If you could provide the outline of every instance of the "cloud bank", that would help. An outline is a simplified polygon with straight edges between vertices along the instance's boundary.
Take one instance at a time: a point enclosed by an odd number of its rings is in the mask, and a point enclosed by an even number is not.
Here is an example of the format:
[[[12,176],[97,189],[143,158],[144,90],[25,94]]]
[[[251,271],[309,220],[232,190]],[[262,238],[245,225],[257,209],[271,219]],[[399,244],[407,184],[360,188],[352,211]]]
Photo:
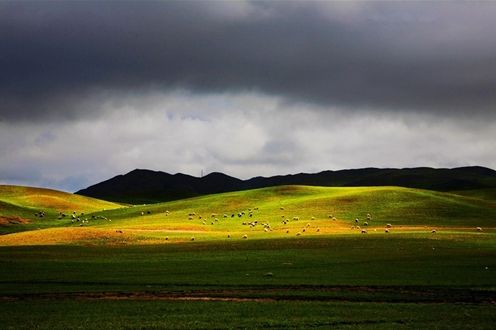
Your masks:
[[[0,5],[0,176],[0,182],[53,187],[73,191],[138,167],[197,175],[202,172],[219,171],[242,178],[254,176],[374,166],[391,167],[480,165],[495,168],[496,94],[496,2],[296,2],[254,1],[86,2],[2,1]]]

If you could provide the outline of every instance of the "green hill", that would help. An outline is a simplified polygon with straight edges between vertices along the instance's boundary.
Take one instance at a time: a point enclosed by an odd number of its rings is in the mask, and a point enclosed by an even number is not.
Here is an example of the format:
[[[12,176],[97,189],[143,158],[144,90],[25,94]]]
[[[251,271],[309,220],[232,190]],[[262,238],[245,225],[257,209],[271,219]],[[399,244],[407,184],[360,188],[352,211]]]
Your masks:
[[[228,235],[234,239],[241,239],[245,234],[251,238],[274,238],[317,235],[354,234],[366,229],[369,233],[384,233],[384,227],[388,224],[392,225],[391,233],[408,231],[429,232],[433,229],[449,231],[464,230],[473,230],[477,227],[482,227],[486,230],[496,227],[496,203],[491,199],[447,193],[419,189],[396,187],[344,187],[279,186],[266,188],[210,195],[176,201],[145,205],[131,205],[123,206],[64,193],[28,188],[3,188],[0,200],[2,206],[2,212],[22,217],[43,205],[47,213],[44,220],[37,219],[31,220],[40,228],[55,227],[59,229],[48,232],[24,233],[23,244],[30,241],[47,242],[43,236],[62,237],[61,244],[76,241],[107,243],[115,242],[115,232],[126,235],[117,235],[121,243],[185,242],[194,236],[196,240],[214,240],[225,239]],[[67,210],[77,209],[85,214],[80,221],[74,222],[69,218],[57,219],[60,208]],[[3,228],[3,233],[29,229],[26,225]],[[57,243],[56,239],[50,239],[49,243]]]
[[[123,205],[55,190],[40,188],[19,186],[5,185],[0,185],[0,233],[43,227],[43,228],[62,225],[68,222],[58,218],[62,212],[66,215],[67,220],[74,211],[78,215],[92,212],[119,208]],[[16,228],[16,224],[23,225]],[[41,218],[40,211],[44,214]]]

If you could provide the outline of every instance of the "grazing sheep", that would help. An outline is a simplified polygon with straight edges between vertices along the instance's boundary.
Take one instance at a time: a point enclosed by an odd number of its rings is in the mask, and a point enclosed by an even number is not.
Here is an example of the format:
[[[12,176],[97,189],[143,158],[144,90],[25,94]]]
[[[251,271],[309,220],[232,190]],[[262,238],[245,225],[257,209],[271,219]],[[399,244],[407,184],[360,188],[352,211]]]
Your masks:
[[[304,228],[303,227],[302,232],[305,232],[307,230]]]
[[[289,230],[286,230],[287,235],[289,232]]]
[[[315,217],[313,216],[312,215],[311,220],[315,220]]]
[[[334,217],[332,216],[334,215],[330,214],[329,213],[328,218],[332,219]]]
[[[368,226],[368,222],[364,222],[364,226]]]
[[[297,231],[296,236],[300,236],[301,234],[302,233],[298,232]]]
[[[476,227],[476,230],[480,232],[482,231],[482,228],[480,227]]]
[[[294,219],[292,220],[298,221],[299,219],[300,218],[296,216],[292,218]]]
[[[307,222],[306,227],[310,227],[310,223],[308,223]]]
[[[366,229],[362,229],[361,232],[363,234],[367,234],[367,230]]]
[[[284,207],[280,207],[280,210],[284,210]]]
[[[316,232],[320,232],[320,228],[318,228],[317,227]]]
[[[165,238],[165,240],[168,240],[169,239],[167,235]]]
[[[434,234],[435,232],[436,234],[436,230],[434,229],[430,232]]]
[[[191,241],[194,241],[195,239],[194,235],[192,238],[191,236]]]
[[[241,237],[244,239],[247,239],[248,236],[245,234]]]
[[[223,217],[226,218],[228,217],[227,214],[224,214]]]
[[[387,227],[385,230],[385,233],[389,233],[389,229]]]
[[[189,215],[188,220],[193,220],[193,218],[194,217],[190,216]]]
[[[264,228],[264,232],[268,232],[270,230],[268,228]]]
[[[231,238],[230,233],[229,235],[228,233],[227,238]]]
[[[358,223],[359,221],[359,219],[357,217],[355,220],[355,223]]]
[[[387,225],[386,223],[386,228],[391,228],[392,226],[392,225],[388,223]]]

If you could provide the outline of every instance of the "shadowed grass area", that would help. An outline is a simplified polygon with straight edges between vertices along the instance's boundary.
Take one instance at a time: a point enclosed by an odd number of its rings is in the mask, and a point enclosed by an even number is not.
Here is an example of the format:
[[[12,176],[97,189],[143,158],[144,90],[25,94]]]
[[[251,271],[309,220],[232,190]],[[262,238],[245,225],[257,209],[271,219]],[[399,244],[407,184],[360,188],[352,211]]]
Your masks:
[[[74,327],[88,329],[150,329],[163,328],[186,329],[246,329],[261,328],[284,329],[298,328],[307,329],[355,329],[359,328],[376,329],[491,329],[495,318],[496,307],[492,305],[418,304],[338,303],[292,301],[266,302],[235,302],[173,301],[64,301],[40,301],[0,302],[0,313],[3,317],[3,329],[66,329]],[[28,309],[30,318],[25,318]]]

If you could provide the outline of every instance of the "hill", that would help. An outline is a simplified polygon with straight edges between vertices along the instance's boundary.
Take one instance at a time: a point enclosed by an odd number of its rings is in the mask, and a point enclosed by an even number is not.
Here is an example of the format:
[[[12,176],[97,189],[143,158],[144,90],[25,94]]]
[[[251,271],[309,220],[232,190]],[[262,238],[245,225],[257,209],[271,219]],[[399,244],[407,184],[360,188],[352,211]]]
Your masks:
[[[496,188],[496,171],[482,167],[464,167],[449,169],[423,168],[388,169],[370,168],[333,171],[327,171],[311,174],[303,173],[290,175],[267,177],[257,177],[246,180],[242,180],[220,173],[212,173],[202,178],[181,174],[172,175],[164,172],[139,169],[130,172],[124,175],[120,175],[76,192],[76,194],[112,201],[130,203],[153,203],[222,192],[236,191],[283,185],[338,186],[346,187],[367,186],[396,186],[425,189],[440,191],[458,191]]]
[[[468,231],[475,234],[475,227],[483,227],[485,232],[492,231],[496,224],[496,204],[494,200],[419,189],[398,187],[326,187],[304,186],[278,186],[266,188],[208,195],[192,198],[146,205],[128,206],[85,214],[86,223],[73,222],[69,219],[52,220],[52,226],[56,227],[4,236],[0,238],[0,245],[49,244],[74,243],[109,244],[175,243],[186,242],[193,236],[199,241],[225,240],[228,234],[232,240],[240,240],[245,233],[252,239],[284,238],[293,237],[299,232],[302,237],[360,234],[359,226],[368,229],[370,233],[384,235],[385,224],[391,224],[393,233],[416,232],[429,235],[432,229],[447,232]],[[254,220],[258,223],[250,225]]]
[[[123,206],[118,204],[55,190],[41,188],[7,185],[0,185],[0,223],[1,233],[19,230],[11,225],[22,224],[22,230],[28,230],[34,228],[48,227],[60,225],[62,223],[56,220],[60,212],[70,214],[74,212],[78,214],[113,209]],[[43,212],[44,216],[40,217],[38,212]]]

